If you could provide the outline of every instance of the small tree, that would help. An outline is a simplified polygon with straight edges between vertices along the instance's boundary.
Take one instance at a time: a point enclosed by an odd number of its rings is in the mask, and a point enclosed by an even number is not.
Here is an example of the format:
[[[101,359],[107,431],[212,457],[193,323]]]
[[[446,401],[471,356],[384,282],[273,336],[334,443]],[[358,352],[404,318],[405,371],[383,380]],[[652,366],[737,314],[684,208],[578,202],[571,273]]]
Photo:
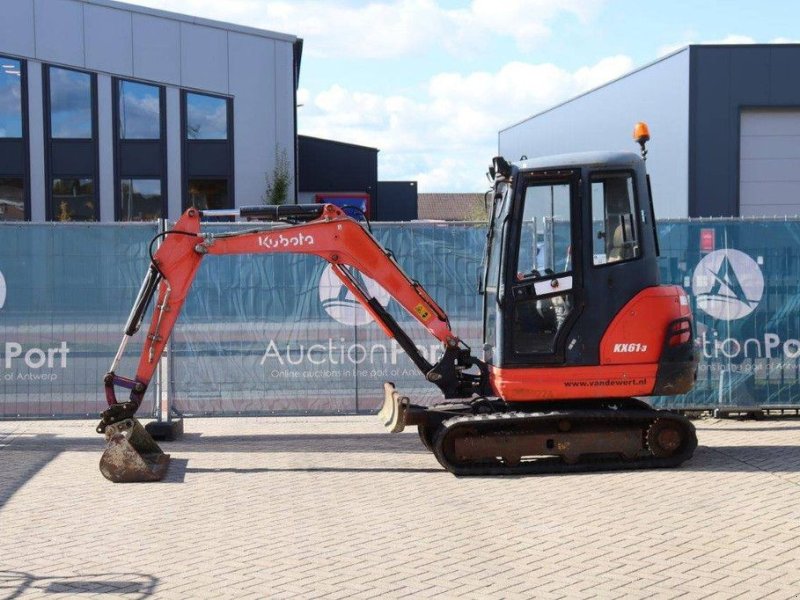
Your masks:
[[[287,201],[292,178],[290,170],[290,164],[287,151],[279,148],[276,143],[275,150],[275,163],[272,172],[265,175],[266,187],[265,193],[262,199],[265,204],[272,205],[282,205]]]
[[[486,195],[482,200],[473,204],[465,218],[466,221],[475,222],[487,222],[489,219],[489,213]]]

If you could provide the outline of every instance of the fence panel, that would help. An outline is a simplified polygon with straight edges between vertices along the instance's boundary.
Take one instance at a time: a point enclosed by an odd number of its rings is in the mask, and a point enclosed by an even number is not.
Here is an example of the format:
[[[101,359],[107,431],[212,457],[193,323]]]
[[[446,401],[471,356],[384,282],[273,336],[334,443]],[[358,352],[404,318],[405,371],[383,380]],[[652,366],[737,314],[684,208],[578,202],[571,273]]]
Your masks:
[[[797,365],[800,352],[800,224],[797,220],[731,220],[662,222],[659,228],[662,252],[661,267],[662,280],[683,285],[691,295],[697,330],[697,339],[702,356],[695,389],[685,396],[658,399],[660,405],[674,407],[763,407],[800,406]]]
[[[122,329],[148,264],[147,244],[157,231],[156,225],[48,224],[4,224],[0,225],[0,409],[0,417],[76,417],[95,416],[106,407],[101,382],[120,343]],[[132,343],[122,369],[129,373],[135,370],[136,356],[142,346]],[[152,404],[152,391],[147,397],[146,411]]]
[[[299,256],[207,257],[177,325],[170,352],[170,391],[174,407],[185,414],[369,413],[379,405],[383,380],[390,380],[423,404],[439,399],[435,387],[427,384],[404,353],[370,321],[319,258]],[[123,326],[147,266],[147,244],[158,228],[153,224],[0,224],[0,418],[95,416],[105,407],[101,380],[117,348]],[[662,281],[680,284],[691,294],[702,358],[696,388],[685,396],[654,399],[664,407],[800,406],[798,376],[800,348],[800,221],[683,220],[660,223]],[[480,354],[481,299],[477,292],[486,228],[478,224],[373,224],[374,233],[412,277],[423,284],[449,315],[455,331]],[[439,345],[383,291],[372,291],[428,354]],[[142,336],[131,345],[119,372],[132,376]],[[151,410],[153,394],[151,388],[144,411]],[[214,225],[214,229],[232,229],[237,224]]]

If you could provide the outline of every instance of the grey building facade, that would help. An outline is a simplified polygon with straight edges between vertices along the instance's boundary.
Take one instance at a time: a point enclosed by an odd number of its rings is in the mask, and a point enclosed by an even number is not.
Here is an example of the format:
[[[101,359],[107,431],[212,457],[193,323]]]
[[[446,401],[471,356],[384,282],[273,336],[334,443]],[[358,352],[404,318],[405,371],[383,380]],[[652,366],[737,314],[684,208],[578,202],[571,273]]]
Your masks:
[[[776,44],[772,45],[691,45],[607,84],[511,126],[499,132],[499,152],[510,159],[585,150],[612,149],[636,149],[630,138],[635,121],[647,121],[653,138],[649,146],[648,163],[658,217],[765,216],[800,214],[800,77],[796,68],[800,65],[800,44]]]
[[[265,191],[265,178],[273,169],[277,154],[284,153],[295,171],[296,141],[296,92],[303,42],[294,36],[196,18],[107,0],[3,0],[0,24],[0,219],[103,221],[177,218],[187,206],[222,208],[259,203]]]

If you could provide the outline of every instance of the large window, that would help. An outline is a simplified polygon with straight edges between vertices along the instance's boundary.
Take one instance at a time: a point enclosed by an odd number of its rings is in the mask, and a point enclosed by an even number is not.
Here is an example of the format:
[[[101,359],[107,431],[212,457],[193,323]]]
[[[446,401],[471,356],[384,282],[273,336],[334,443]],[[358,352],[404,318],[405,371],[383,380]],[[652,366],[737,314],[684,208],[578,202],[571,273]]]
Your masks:
[[[157,179],[136,179],[130,178],[121,180],[121,188],[120,192],[121,204],[119,215],[119,220],[128,221],[152,221],[162,217],[162,202],[161,181]]]
[[[51,200],[52,204],[51,213],[55,221],[93,221],[97,219],[97,208],[95,204],[94,181],[90,178],[56,178],[52,180]]]
[[[228,101],[224,98],[192,93],[186,93],[186,135],[188,140],[228,140]]]
[[[149,221],[166,217],[166,149],[165,90],[162,86],[122,79],[114,79],[114,117],[116,124],[114,135],[115,150],[114,157],[114,175],[116,183],[115,202],[115,219],[121,221]]]
[[[21,220],[25,220],[25,192],[24,179],[21,177],[0,177],[0,221]]]
[[[517,272],[520,279],[531,275],[537,277],[557,273],[571,271],[570,185],[567,181],[563,183],[538,183],[528,186],[526,190],[517,266]]]
[[[61,68],[49,67],[50,117],[51,137],[55,139],[89,139],[93,138],[92,97],[92,78],[90,74]]]
[[[184,210],[190,206],[208,210],[231,208],[234,204],[233,149],[233,99],[184,91],[182,95],[182,118],[184,195],[182,201]]]
[[[558,181],[534,180],[526,187],[519,241],[518,258],[515,273],[515,284],[530,285],[530,293],[514,297],[512,328],[512,348],[514,353],[523,354],[539,353],[550,354],[555,353],[559,334],[562,330],[573,307],[572,282],[572,251],[571,218],[572,183],[567,179]]]
[[[161,91],[159,87],[131,81],[119,80],[119,95],[119,139],[124,140],[130,140],[143,139],[148,140],[161,139]]]
[[[201,210],[210,209],[220,209],[231,208],[232,205],[229,200],[227,179],[190,179],[188,183],[188,192],[189,206],[193,206]]]
[[[0,56],[0,138],[21,138],[23,129],[22,124],[23,114],[21,65],[20,61]]]
[[[640,253],[635,222],[635,201],[632,174],[624,172],[613,172],[611,173],[596,173],[591,176],[591,193],[593,240],[593,264],[599,265],[637,258]]]

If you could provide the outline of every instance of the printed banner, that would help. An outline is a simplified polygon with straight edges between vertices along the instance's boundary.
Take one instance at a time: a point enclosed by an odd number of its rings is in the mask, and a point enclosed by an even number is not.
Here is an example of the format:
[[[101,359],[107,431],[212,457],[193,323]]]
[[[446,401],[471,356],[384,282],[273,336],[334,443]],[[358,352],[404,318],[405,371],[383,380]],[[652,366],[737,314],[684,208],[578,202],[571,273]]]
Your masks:
[[[385,335],[320,258],[296,255],[206,257],[170,343],[167,389],[178,412],[195,415],[372,412],[381,403],[383,381],[390,380],[418,403],[439,401],[438,389],[427,383],[399,346]],[[122,337],[122,330],[148,264],[148,243],[158,230],[153,224],[2,224],[0,233],[0,418],[96,416],[106,406],[101,385]],[[702,359],[695,389],[688,395],[654,399],[659,406],[680,408],[742,406],[799,406],[798,360],[800,356],[800,221],[702,221],[666,221],[659,224],[662,281],[682,285],[691,295]],[[419,281],[450,316],[453,329],[481,355],[482,299],[478,291],[486,228],[469,224],[410,223],[372,225],[375,234],[415,281]],[[366,278],[362,282],[411,335],[429,359],[434,360],[440,345],[378,285]],[[141,333],[131,342],[118,373],[132,377],[141,347]],[[214,224],[213,229],[228,230],[236,224]],[[153,384],[144,411],[153,407]]]

